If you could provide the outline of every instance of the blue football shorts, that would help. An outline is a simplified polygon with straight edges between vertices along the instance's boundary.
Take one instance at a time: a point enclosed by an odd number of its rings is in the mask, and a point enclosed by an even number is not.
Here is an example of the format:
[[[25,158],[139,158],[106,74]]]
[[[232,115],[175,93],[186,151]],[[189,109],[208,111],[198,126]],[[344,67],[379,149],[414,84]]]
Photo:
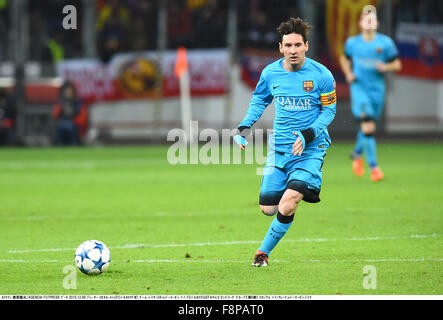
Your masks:
[[[260,189],[260,205],[278,205],[279,202],[285,191],[291,183],[296,182],[297,185],[303,185],[302,190],[307,190],[308,194],[302,193],[305,194],[304,200],[310,202],[318,202],[305,199],[312,190],[318,197],[322,183],[322,169],[327,148],[330,146],[330,140],[323,136],[318,138],[313,141],[306,147],[301,156],[295,156],[289,152],[284,152],[276,151],[273,145],[270,145],[266,163],[263,173],[262,181]]]
[[[385,87],[380,85],[371,87],[363,86],[360,82],[356,81],[350,85],[351,106],[351,110],[353,115],[357,120],[361,120],[361,114],[364,113],[365,114],[365,118],[373,120],[378,120],[383,111],[385,96]]]

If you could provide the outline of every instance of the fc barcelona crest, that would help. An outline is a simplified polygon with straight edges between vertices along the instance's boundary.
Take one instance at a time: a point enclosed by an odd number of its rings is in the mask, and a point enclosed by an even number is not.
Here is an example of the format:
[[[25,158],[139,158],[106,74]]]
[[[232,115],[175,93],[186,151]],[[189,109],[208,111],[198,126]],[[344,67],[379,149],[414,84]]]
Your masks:
[[[309,92],[313,91],[314,88],[313,81],[303,81],[303,89],[305,92]]]

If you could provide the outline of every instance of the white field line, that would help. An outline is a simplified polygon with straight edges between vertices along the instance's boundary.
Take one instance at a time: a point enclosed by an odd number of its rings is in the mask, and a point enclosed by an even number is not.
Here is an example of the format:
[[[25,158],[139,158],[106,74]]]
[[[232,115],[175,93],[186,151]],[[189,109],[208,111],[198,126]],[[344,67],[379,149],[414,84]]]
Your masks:
[[[249,241],[231,241],[213,242],[187,243],[157,244],[130,244],[119,246],[110,246],[109,249],[125,249],[148,248],[165,248],[184,247],[207,246],[232,245],[253,244],[260,244],[261,240],[253,240]],[[440,237],[442,235],[433,233],[435,234],[421,235],[416,234],[405,236],[387,236],[365,237],[357,237],[340,239],[330,238],[331,239],[321,238],[312,239],[308,238],[300,239],[284,239],[280,241],[284,243],[297,242],[324,242],[347,241],[363,241],[386,240],[415,239],[422,239]],[[19,253],[49,252],[74,251],[76,248],[49,248],[47,249],[33,249],[13,250],[9,250],[6,252],[12,254]]]
[[[134,213],[124,213],[119,217],[132,218],[145,218],[155,216],[168,216],[183,215],[183,213],[195,215],[208,214],[236,213],[244,213],[250,210],[222,210],[218,209],[216,210],[194,211],[190,212],[182,211],[165,211],[151,212],[132,214]],[[48,216],[44,215],[28,216],[0,216],[0,221],[14,222],[17,221],[34,221],[38,220],[71,219],[84,219],[84,215],[66,215],[60,214],[58,215],[54,215]],[[105,219],[109,217],[104,214],[90,214],[95,219]]]
[[[335,263],[358,262],[368,262],[372,263],[381,262],[423,262],[427,261],[432,262],[442,262],[443,258],[391,258],[387,259],[342,259],[319,260],[313,259],[289,260],[285,260],[273,259],[272,262],[281,263],[290,263],[294,262],[301,263]],[[144,263],[184,263],[188,262],[215,263],[250,263],[252,260],[209,260],[205,259],[201,260],[175,259],[165,259],[161,260],[149,259],[147,260],[131,260],[131,262]]]
[[[82,161],[76,162],[59,162],[55,161],[51,162],[47,161],[36,161],[28,162],[11,161],[7,162],[0,162],[0,169],[22,170],[25,169],[93,169],[97,167],[97,163],[88,161],[86,162]]]
[[[162,159],[158,161],[145,159],[139,159],[131,160],[123,159],[119,160],[117,159],[115,160],[108,160],[86,161],[0,161],[0,169],[18,170],[37,169],[92,169],[103,168],[111,166],[144,166],[156,164],[164,164],[167,162]]]
[[[393,262],[397,263],[404,262],[443,262],[443,258],[388,258],[384,259],[323,259],[325,260],[313,259],[287,260],[272,259],[272,263],[357,263],[374,263]],[[216,259],[212,260],[206,259],[192,259],[157,259],[135,260],[130,260],[129,263],[145,263],[149,264],[162,263],[238,263],[247,264],[251,263],[251,260],[228,260]],[[0,263],[67,263],[69,264],[73,262],[72,260],[38,259],[33,260],[21,259],[0,259]],[[111,263],[128,263],[128,260],[111,260]]]

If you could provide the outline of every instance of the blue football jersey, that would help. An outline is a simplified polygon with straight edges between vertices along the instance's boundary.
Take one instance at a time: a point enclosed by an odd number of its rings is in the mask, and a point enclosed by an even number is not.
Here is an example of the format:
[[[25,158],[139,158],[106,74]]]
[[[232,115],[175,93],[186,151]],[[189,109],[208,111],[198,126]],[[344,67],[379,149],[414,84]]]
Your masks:
[[[384,86],[384,74],[379,72],[376,68],[376,64],[379,60],[384,63],[390,62],[398,57],[398,51],[392,39],[385,35],[380,33],[376,33],[375,38],[371,41],[366,41],[361,34],[348,38],[345,44],[344,52],[347,58],[352,61],[352,69],[357,81],[365,86],[370,87]]]
[[[327,127],[335,117],[336,109],[336,101],[335,82],[331,73],[326,67],[310,58],[306,58],[305,62],[300,70],[292,72],[286,71],[283,66],[283,57],[265,67],[262,72],[251,100],[245,117],[238,127],[251,127],[259,119],[268,105],[274,100],[275,110],[274,130],[275,142],[275,150],[285,152],[291,152],[291,147],[297,138],[292,132],[312,128],[314,133],[314,140],[321,137],[330,140]]]

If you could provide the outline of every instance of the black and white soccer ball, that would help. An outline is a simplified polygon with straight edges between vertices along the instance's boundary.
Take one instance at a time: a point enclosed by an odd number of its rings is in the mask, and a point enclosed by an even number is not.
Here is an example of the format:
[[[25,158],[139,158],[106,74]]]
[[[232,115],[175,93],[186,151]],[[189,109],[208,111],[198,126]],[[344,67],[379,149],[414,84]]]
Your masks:
[[[96,240],[87,240],[78,247],[75,252],[75,263],[79,270],[84,273],[89,275],[93,275],[100,274],[106,270],[109,267],[111,259],[110,252],[107,246],[103,242]]]

